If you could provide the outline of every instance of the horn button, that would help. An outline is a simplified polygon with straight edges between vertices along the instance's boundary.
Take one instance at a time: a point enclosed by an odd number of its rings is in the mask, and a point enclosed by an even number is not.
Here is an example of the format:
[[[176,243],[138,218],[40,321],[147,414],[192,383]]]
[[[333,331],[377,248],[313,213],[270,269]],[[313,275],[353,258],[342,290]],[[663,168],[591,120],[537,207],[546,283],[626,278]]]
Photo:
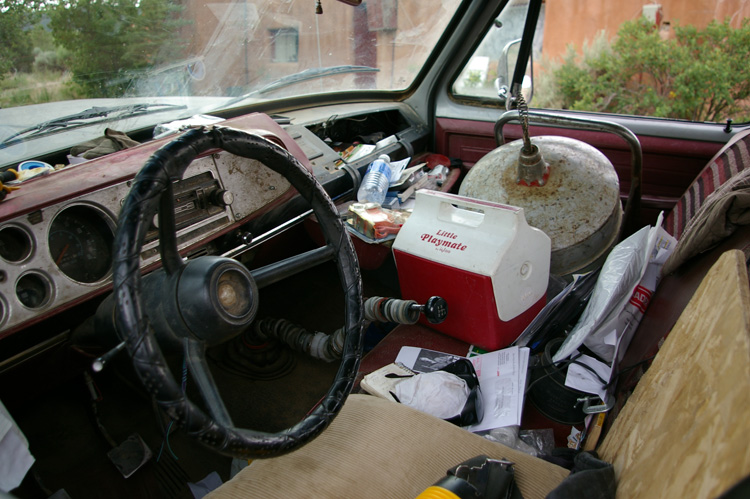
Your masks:
[[[219,344],[237,335],[254,320],[258,307],[258,288],[248,269],[233,259],[218,257],[202,257],[187,263],[180,276],[177,292],[178,306],[182,317],[191,333],[211,345]]]
[[[247,283],[243,275],[232,269],[225,272],[219,277],[217,293],[218,302],[227,313],[235,317],[239,317],[247,314],[251,307],[250,293],[247,288]]]

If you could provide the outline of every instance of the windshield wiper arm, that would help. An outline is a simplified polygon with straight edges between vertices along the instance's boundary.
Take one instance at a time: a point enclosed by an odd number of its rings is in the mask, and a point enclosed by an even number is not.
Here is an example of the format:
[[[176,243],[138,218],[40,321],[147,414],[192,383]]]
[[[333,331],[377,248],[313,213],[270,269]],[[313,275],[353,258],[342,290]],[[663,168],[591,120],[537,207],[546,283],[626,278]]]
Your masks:
[[[22,130],[4,139],[0,144],[0,148],[8,147],[22,141],[21,136],[33,137],[47,134],[61,128],[76,128],[114,120],[176,109],[186,109],[187,105],[182,105],[158,103],[154,104],[145,103],[127,105],[104,107],[95,106],[81,112],[53,119]],[[114,113],[118,113],[117,116],[109,116]],[[94,121],[86,121],[101,118]]]
[[[341,65],[319,68],[310,68],[294,74],[285,76],[271,82],[256,90],[246,93],[235,98],[225,105],[230,106],[238,102],[256,95],[260,95],[295,84],[296,83],[332,75],[339,74],[362,72],[379,72],[381,69],[368,66],[350,65]]]
[[[260,88],[257,93],[262,94],[291,85],[298,82],[309,80],[331,75],[358,72],[377,72],[381,71],[377,68],[367,66],[347,65],[334,66],[319,68],[310,68],[294,74],[282,77]]]

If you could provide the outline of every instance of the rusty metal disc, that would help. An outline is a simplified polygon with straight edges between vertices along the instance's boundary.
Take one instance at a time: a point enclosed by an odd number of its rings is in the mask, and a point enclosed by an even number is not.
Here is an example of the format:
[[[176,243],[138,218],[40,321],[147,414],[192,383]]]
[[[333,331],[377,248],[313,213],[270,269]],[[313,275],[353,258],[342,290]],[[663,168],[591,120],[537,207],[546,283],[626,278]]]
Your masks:
[[[498,147],[479,160],[470,170],[460,187],[459,194],[466,196],[523,208],[528,224],[542,230],[550,237],[552,245],[551,272],[560,276],[586,271],[601,264],[608,251],[616,242],[622,220],[622,209],[619,196],[619,180],[612,164],[600,151],[578,140],[556,136],[540,136],[532,139],[549,165],[549,176],[544,186],[518,185],[518,160],[523,141],[519,140]]]

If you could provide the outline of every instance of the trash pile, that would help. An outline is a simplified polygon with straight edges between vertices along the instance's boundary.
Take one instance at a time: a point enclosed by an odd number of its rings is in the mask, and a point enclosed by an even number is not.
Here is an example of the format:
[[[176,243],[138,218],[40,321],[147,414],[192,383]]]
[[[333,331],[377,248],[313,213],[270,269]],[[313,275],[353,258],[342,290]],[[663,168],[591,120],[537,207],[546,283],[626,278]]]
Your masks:
[[[413,209],[415,192],[420,189],[440,190],[449,175],[449,164],[438,164],[431,166],[426,162],[418,162],[410,166],[411,158],[396,161],[392,161],[388,155],[381,155],[370,164],[357,192],[357,202],[349,205],[346,220],[348,228],[352,234],[369,243],[385,243],[394,239]],[[350,154],[356,153],[357,149],[351,149]],[[449,163],[448,158],[444,158],[443,163]]]

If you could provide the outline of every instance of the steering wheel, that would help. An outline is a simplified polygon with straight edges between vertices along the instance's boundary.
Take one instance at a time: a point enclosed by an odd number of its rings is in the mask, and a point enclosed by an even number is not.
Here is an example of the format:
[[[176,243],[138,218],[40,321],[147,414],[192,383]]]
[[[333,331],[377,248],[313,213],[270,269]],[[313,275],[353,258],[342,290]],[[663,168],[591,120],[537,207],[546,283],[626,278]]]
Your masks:
[[[354,383],[362,354],[363,338],[363,306],[361,277],[354,249],[333,202],[311,173],[288,151],[261,136],[226,127],[206,127],[191,130],[156,151],[137,175],[121,210],[115,241],[113,272],[116,327],[132,359],[137,375],[162,409],[190,435],[219,453],[240,458],[273,457],[296,449],[319,435],[339,412]],[[172,182],[181,178],[189,164],[202,152],[220,149],[236,155],[257,160],[285,177],[313,209],[326,240],[326,246],[313,251],[318,261],[335,260],[345,297],[345,341],[340,366],[330,388],[322,400],[296,425],[276,433],[267,433],[234,427],[212,377],[206,359],[205,348],[240,334],[253,320],[257,311],[258,289],[249,270],[233,259],[208,255],[184,262],[177,249]],[[157,330],[163,342],[165,336],[184,348],[188,367],[209,414],[189,400],[171,373],[156,337]],[[141,277],[139,259],[145,236],[158,205],[159,237],[163,269]],[[146,313],[143,294],[149,304],[153,299],[161,313]],[[287,266],[294,267],[293,256]],[[284,261],[275,265],[284,267]]]

